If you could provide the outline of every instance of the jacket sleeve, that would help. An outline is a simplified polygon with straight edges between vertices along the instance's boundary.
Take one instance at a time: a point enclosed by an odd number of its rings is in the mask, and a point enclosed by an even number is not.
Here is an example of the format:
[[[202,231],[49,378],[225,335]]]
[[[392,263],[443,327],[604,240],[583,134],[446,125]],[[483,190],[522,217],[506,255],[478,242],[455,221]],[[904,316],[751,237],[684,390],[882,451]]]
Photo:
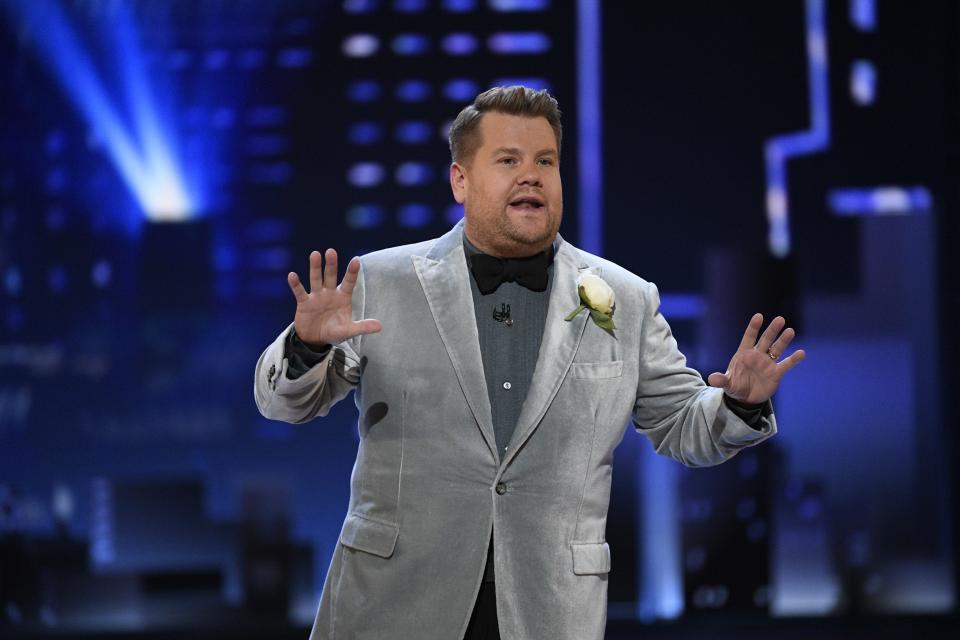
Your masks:
[[[266,418],[293,423],[303,423],[317,416],[326,416],[332,406],[348,395],[350,391],[360,383],[362,370],[361,363],[362,334],[331,346],[323,358],[304,372],[287,375],[291,365],[290,355],[286,349],[289,338],[294,328],[292,322],[262,353],[256,365],[254,390],[255,402],[261,414]],[[352,312],[354,320],[364,318],[364,270],[362,264],[352,296]]]
[[[760,416],[752,428],[724,402],[722,389],[708,386],[697,371],[687,366],[685,357],[679,350],[668,323],[661,314],[658,288],[652,283],[647,283],[641,331],[637,393],[632,418],[636,430],[650,439],[657,453],[671,457],[687,466],[695,467],[719,464],[735,455],[740,449],[760,443],[776,433],[776,421],[769,399],[761,409]]]

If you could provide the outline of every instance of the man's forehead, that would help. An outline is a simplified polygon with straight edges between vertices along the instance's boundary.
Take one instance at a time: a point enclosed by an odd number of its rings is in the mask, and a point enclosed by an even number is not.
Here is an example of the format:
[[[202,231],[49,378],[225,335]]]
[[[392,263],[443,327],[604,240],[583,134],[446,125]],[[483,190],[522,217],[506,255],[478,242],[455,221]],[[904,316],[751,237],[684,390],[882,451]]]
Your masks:
[[[547,148],[553,152],[557,151],[555,135],[552,128],[546,118],[542,116],[527,116],[508,114],[497,112],[485,113],[480,123],[480,132],[482,136],[482,146],[492,150],[497,150],[501,148],[518,148],[532,141],[538,148]]]

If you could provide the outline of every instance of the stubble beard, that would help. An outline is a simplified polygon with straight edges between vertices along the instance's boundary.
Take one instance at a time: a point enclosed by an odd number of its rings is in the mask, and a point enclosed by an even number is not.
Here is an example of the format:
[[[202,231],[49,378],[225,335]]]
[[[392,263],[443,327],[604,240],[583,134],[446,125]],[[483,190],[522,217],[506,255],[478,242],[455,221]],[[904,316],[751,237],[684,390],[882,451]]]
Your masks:
[[[473,233],[479,243],[486,246],[486,249],[502,257],[522,257],[534,254],[548,247],[555,237],[562,217],[563,201],[556,204],[556,214],[552,209],[538,213],[538,216],[543,216],[542,225],[523,225],[512,219],[508,204],[494,204],[489,200],[476,203],[488,212],[496,206],[498,212],[494,215],[472,216],[466,211],[467,219],[492,221],[493,225],[475,224],[467,226]]]
[[[552,218],[545,211],[543,219],[537,229],[532,229],[528,226],[519,224],[511,218],[510,214],[505,207],[501,212],[498,222],[499,235],[507,240],[518,248],[537,249],[552,239],[556,232],[553,228]]]

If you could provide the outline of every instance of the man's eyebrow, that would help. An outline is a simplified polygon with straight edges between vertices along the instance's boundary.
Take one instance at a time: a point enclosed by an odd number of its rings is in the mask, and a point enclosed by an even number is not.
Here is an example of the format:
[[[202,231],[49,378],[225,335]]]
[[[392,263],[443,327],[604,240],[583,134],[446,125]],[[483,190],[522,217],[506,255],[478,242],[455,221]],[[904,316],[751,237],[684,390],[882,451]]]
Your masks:
[[[493,151],[495,155],[503,153],[515,155],[522,155],[522,151],[518,148],[510,147],[501,147]],[[551,148],[541,150],[535,154],[536,156],[551,155],[557,156],[557,150]]]

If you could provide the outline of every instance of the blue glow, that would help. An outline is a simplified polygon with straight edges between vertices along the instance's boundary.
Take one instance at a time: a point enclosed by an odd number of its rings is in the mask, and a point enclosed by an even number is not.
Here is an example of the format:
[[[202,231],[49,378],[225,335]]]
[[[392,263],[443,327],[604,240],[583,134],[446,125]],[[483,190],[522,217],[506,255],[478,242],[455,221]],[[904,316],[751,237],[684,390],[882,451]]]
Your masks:
[[[112,279],[112,268],[109,262],[105,259],[101,259],[94,264],[91,270],[91,279],[94,285],[100,289],[106,288],[110,283]]]
[[[348,171],[347,178],[349,183],[356,187],[366,188],[373,187],[379,184],[383,181],[385,173],[383,166],[379,163],[373,162],[362,162],[352,165]]]
[[[288,440],[295,434],[294,424],[273,420],[260,419],[255,422],[255,434],[258,439],[272,441],[283,441]]]
[[[458,203],[452,203],[445,208],[444,215],[445,220],[448,224],[453,225],[463,218],[464,214],[464,206]]]
[[[215,247],[213,251],[213,265],[215,270],[221,272],[227,272],[234,271],[240,266],[240,257],[237,248],[231,244],[224,243]]]
[[[344,56],[360,58],[373,56],[379,50],[380,44],[379,38],[372,34],[362,33],[352,35],[344,39],[341,50]]]
[[[246,252],[244,258],[246,263],[255,270],[278,271],[287,271],[292,261],[290,251],[285,247],[269,247],[267,248],[261,248],[251,249]]]
[[[488,6],[495,11],[502,12],[525,12],[542,11],[548,9],[550,5],[549,0],[488,0]]]
[[[288,287],[284,286],[278,286],[277,280],[275,276],[271,274],[270,276],[254,277],[247,282],[247,288],[250,296],[256,298],[268,300],[275,300],[284,299],[289,296],[290,292]]]
[[[307,48],[288,48],[281,51],[277,54],[277,65],[283,68],[303,68],[309,66],[313,61],[313,52]]]
[[[286,108],[281,106],[265,105],[250,107],[247,113],[246,120],[247,124],[252,127],[277,127],[282,125],[287,121],[288,113]]]
[[[404,162],[399,165],[395,172],[395,179],[400,185],[407,186],[418,186],[428,184],[431,180],[431,171],[430,167],[427,163],[419,162]]]
[[[786,163],[791,158],[804,156],[828,149],[830,142],[830,129],[827,38],[824,14],[824,0],[805,0],[806,40],[808,64],[809,107],[811,115],[810,129],[771,137],[765,144],[766,183],[766,205],[768,221],[768,246],[773,256],[784,257],[790,253],[791,245],[789,226],[789,198]]]
[[[472,34],[459,32],[449,34],[443,38],[442,47],[445,53],[456,56],[469,55],[475,53],[479,45],[476,37]]]
[[[829,208],[836,214],[842,216],[873,216],[904,215],[929,212],[933,203],[932,197],[928,189],[922,186],[905,187],[893,186],[878,186],[880,187],[831,189],[828,193],[827,200]]]
[[[214,111],[211,117],[210,124],[216,129],[227,129],[232,127],[235,123],[236,119],[236,115],[233,109],[226,107],[221,107]]]
[[[432,128],[427,122],[421,121],[408,121],[400,123],[396,128],[395,134],[398,141],[405,144],[421,144],[427,142],[432,134]]]
[[[179,170],[174,160],[172,139],[160,123],[152,93],[148,86],[133,23],[123,5],[118,5],[106,35],[113,46],[133,127],[126,127],[124,115],[113,102],[87,51],[64,14],[61,3],[41,0],[2,3],[8,10],[19,13],[17,17],[36,44],[36,53],[58,82],[68,98],[82,115],[105,148],[107,154],[147,217],[154,220],[183,220],[195,215],[202,205],[188,196]]]
[[[347,88],[347,99],[352,102],[363,103],[368,103],[373,102],[379,99],[382,93],[381,85],[377,82],[372,80],[359,80],[350,83]]]
[[[289,163],[283,162],[255,164],[250,169],[250,180],[255,183],[262,184],[273,184],[277,185],[289,182],[293,174],[293,168]]]
[[[672,293],[661,293],[660,297],[661,307],[661,313],[671,320],[682,320],[697,319],[701,317],[705,310],[705,302],[702,295],[696,294]]]
[[[463,13],[473,11],[476,7],[477,3],[476,0],[443,0],[442,4],[443,10],[454,13]]]
[[[851,64],[850,81],[850,94],[854,101],[859,105],[864,106],[873,104],[876,99],[877,72],[874,66],[870,61],[864,60],[856,60]]]
[[[247,70],[252,70],[261,68],[264,65],[266,56],[263,50],[257,49],[247,49],[247,50],[240,52],[237,59],[237,65],[240,69]]]
[[[22,330],[25,324],[25,315],[21,306],[15,305],[10,305],[6,310],[5,320],[8,331],[14,333]]]
[[[875,31],[877,22],[876,4],[875,0],[849,0],[850,21],[859,31],[870,32]]]
[[[167,68],[174,71],[181,71],[187,69],[192,64],[193,56],[189,51],[183,50],[175,50],[170,53],[167,59]]]
[[[45,219],[45,223],[47,228],[52,231],[59,231],[63,229],[66,219],[63,208],[60,206],[52,206],[47,211]]]
[[[537,77],[503,77],[495,80],[492,86],[510,86],[521,85],[536,90],[551,90],[551,84],[545,78]]]
[[[639,597],[637,603],[637,616],[642,620],[671,619],[679,617],[684,609],[683,588],[681,534],[679,507],[681,500],[678,476],[679,472],[672,460],[656,454],[653,449],[644,446],[639,452],[641,458],[636,466],[638,486],[657,489],[640,491],[641,530],[639,534],[640,564],[638,575]]]
[[[357,145],[367,145],[374,144],[380,141],[383,135],[383,127],[379,123],[368,121],[353,123],[348,129],[347,137],[350,142]]]
[[[279,155],[287,152],[289,147],[287,136],[262,134],[260,135],[254,135],[248,138],[245,144],[245,150],[248,155],[259,156]]]
[[[353,229],[370,229],[382,225],[385,218],[385,210],[381,205],[373,204],[360,204],[352,206],[347,212],[346,217],[346,222],[349,227]]]
[[[45,189],[48,194],[55,195],[61,193],[67,185],[66,171],[61,167],[57,167],[49,170],[46,177],[45,185]]]
[[[412,203],[401,206],[397,213],[397,220],[400,225],[404,227],[421,227],[427,225],[431,220],[433,216],[433,211],[430,206],[422,203]]]
[[[60,266],[54,266],[49,269],[47,280],[49,288],[53,293],[61,293],[67,288],[68,282],[68,276],[66,270]]]
[[[16,296],[20,293],[22,286],[22,277],[18,268],[14,266],[7,268],[4,277],[4,285],[7,293],[12,296]]]
[[[89,554],[91,563],[95,566],[102,566],[112,564],[116,559],[112,521],[113,510],[112,487],[107,479],[99,477],[91,480],[91,517]]]
[[[394,37],[391,47],[394,53],[398,55],[407,56],[423,55],[429,51],[430,47],[430,41],[428,37],[422,34],[403,33]]]
[[[215,71],[224,69],[228,66],[230,59],[230,54],[228,51],[221,49],[216,49],[210,50],[204,55],[204,67],[208,70]]]
[[[500,55],[522,55],[539,54],[547,52],[551,46],[551,40],[547,34],[537,31],[527,32],[498,32],[491,35],[487,41],[487,45],[491,52]]]
[[[600,6],[591,0],[579,0],[577,7],[577,138],[578,152],[576,161],[579,175],[579,246],[592,253],[602,255],[603,233],[603,203],[602,106],[601,23]],[[524,85],[536,88],[550,88],[544,79],[539,87],[538,78],[523,78]]]
[[[354,14],[371,13],[377,10],[380,4],[379,0],[344,0],[343,5],[342,4],[344,12]]]
[[[438,132],[441,139],[448,142],[449,140],[449,132],[453,122],[452,118],[451,120],[447,120],[440,125]]]
[[[430,86],[427,82],[420,80],[407,80],[398,84],[395,90],[395,95],[397,99],[403,102],[421,102],[427,100],[431,94],[431,90]]]
[[[62,130],[54,130],[49,132],[46,138],[45,145],[47,154],[52,157],[59,156],[64,150],[66,143],[66,136]]]
[[[444,86],[443,93],[448,100],[456,102],[463,102],[472,101],[475,96],[479,93],[479,83],[473,80],[462,78],[449,80]]]
[[[428,4],[427,0],[393,0],[393,9],[398,12],[403,13],[417,13],[426,10]]]
[[[245,236],[254,243],[273,242],[285,242],[289,240],[292,234],[293,226],[290,220],[282,219],[259,219],[248,224],[245,230]]]

